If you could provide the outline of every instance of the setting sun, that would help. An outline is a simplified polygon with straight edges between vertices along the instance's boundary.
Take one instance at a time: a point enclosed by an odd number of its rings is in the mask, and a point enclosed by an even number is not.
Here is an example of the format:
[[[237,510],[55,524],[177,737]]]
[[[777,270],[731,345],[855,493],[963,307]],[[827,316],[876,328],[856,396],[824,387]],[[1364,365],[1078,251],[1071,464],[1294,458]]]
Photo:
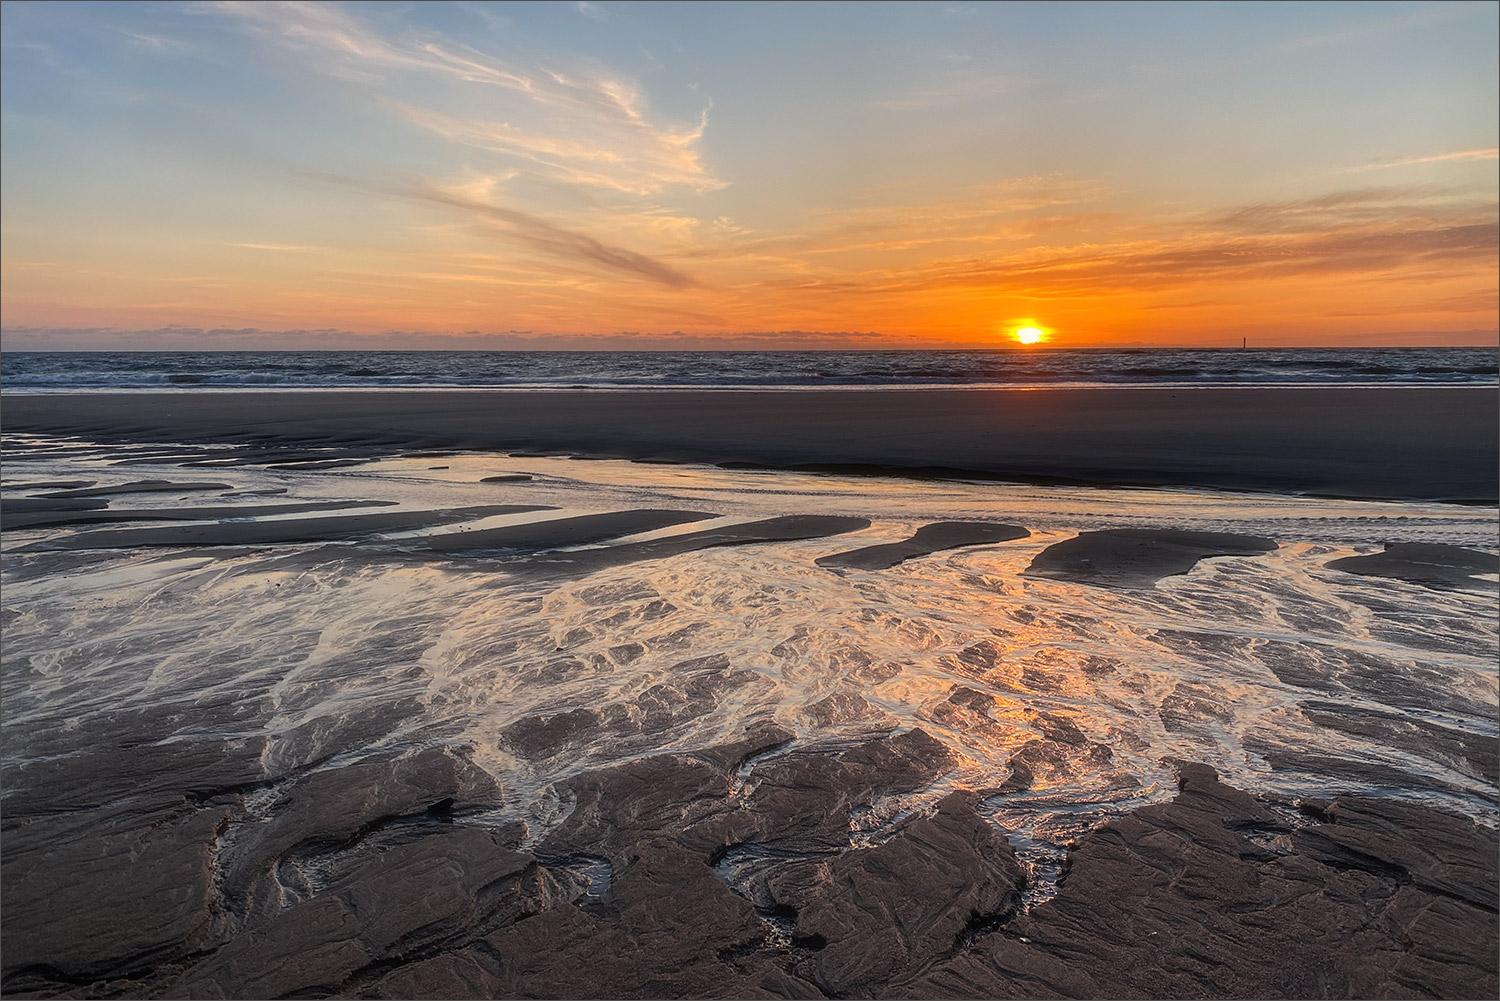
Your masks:
[[[1029,345],[1041,343],[1047,339],[1047,334],[1042,328],[1035,326],[1023,326],[1016,329],[1013,336],[1020,344]]]

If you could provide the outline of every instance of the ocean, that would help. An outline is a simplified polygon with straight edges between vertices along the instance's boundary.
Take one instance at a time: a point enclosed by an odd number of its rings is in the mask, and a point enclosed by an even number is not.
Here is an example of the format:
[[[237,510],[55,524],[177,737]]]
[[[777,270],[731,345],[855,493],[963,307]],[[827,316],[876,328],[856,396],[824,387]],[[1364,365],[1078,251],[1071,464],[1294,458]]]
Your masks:
[[[688,389],[769,389],[1156,386],[1160,387],[1301,386],[1491,386],[1500,384],[1500,358],[1494,348],[1434,348],[1162,349],[1137,348],[956,351],[610,352],[577,351],[93,352],[6,352],[0,360],[0,384],[6,392],[333,388]]]

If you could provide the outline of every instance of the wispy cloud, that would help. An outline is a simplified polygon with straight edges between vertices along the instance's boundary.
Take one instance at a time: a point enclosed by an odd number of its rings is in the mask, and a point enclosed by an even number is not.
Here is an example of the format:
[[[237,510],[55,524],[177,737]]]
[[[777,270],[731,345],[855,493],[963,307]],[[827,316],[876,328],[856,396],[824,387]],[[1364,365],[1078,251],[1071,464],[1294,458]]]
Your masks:
[[[932,87],[918,89],[900,97],[874,100],[868,105],[873,109],[887,111],[900,111],[925,109],[956,104],[993,97],[1016,89],[1024,82],[1018,78],[1007,74],[967,74],[958,76],[945,83]]]
[[[1095,179],[1052,173],[1014,177],[974,186],[953,193],[947,199],[916,204],[884,203],[868,207],[844,210],[834,214],[832,218],[845,225],[880,223],[923,227],[1046,210],[1098,201],[1106,192],[1105,186]]]
[[[148,33],[122,29],[118,29],[120,34],[134,44],[160,54],[201,56],[204,52],[198,44],[176,36],[162,33]]]
[[[623,342],[634,349],[710,350],[719,349],[827,349],[889,346],[889,337],[874,331],[806,330],[756,330],[701,334],[675,330],[657,333],[622,331],[595,333],[554,333],[518,330],[413,331],[409,330],[354,331],[334,328],[305,329],[213,328],[177,326],[137,329],[104,326],[80,327],[15,326],[5,327],[0,335],[7,350],[156,350],[226,348],[245,350],[309,349],[367,350],[408,348],[417,343],[425,350],[554,350],[558,349],[617,350]]]
[[[1356,173],[1395,167],[1434,163],[1484,161],[1497,159],[1500,155],[1500,147],[1482,148],[1377,162],[1343,169],[1342,173]]]
[[[587,234],[564,228],[529,213],[479,200],[468,193],[472,188],[445,189],[425,182],[387,183],[363,180],[325,172],[303,171],[307,177],[372,194],[458,210],[473,220],[487,223],[508,239],[557,259],[651,282],[671,288],[685,288],[698,284],[690,276],[650,256],[606,243]]]
[[[232,242],[225,245],[232,247],[265,251],[305,253],[326,251],[328,248],[322,246],[272,243],[240,242]]]
[[[647,255],[608,244],[588,235],[559,227],[539,218],[520,211],[478,202],[429,187],[414,189],[408,197],[465,210],[502,225],[518,240],[536,250],[559,258],[588,263],[612,272],[634,276],[674,288],[683,288],[697,284],[691,277]]]
[[[1239,206],[1209,219],[1211,227],[1243,233],[1261,233],[1303,231],[1314,228],[1322,229],[1413,216],[1431,219],[1436,215],[1449,215],[1456,210],[1461,215],[1473,214],[1474,207],[1471,203],[1445,204],[1442,198],[1449,193],[1441,188],[1417,186],[1353,188],[1308,198]]]
[[[695,149],[706,125],[706,116],[696,127],[675,133],[659,132],[647,143],[609,142],[609,135],[592,134],[581,137],[555,133],[528,131],[509,122],[457,117],[393,100],[387,104],[406,120],[454,142],[527,161],[533,170],[553,179],[638,195],[650,195],[670,185],[681,185],[702,191],[726,186],[705,172]]]
[[[704,165],[698,150],[707,121],[707,106],[694,122],[667,125],[654,120],[641,89],[630,80],[591,71],[503,56],[412,31],[382,32],[337,5],[305,2],[245,3],[218,0],[203,6],[231,17],[270,45],[293,54],[311,71],[355,85],[406,120],[451,141],[509,158],[546,179],[636,194],[652,194],[675,185],[707,191],[724,185]],[[424,104],[397,97],[405,74],[457,89]],[[468,110],[477,103],[503,108],[505,118],[477,117]],[[500,99],[464,93],[463,87],[500,91]]]
[[[1340,317],[1379,317],[1398,314],[1450,312],[1494,313],[1497,300],[1500,296],[1500,290],[1493,285],[1467,294],[1394,305],[1384,305],[1378,309],[1363,310],[1331,311],[1324,315]]]
[[[1330,23],[1316,31],[1290,36],[1274,47],[1284,51],[1292,51],[1342,47],[1366,42],[1371,38],[1415,31],[1434,24],[1459,19],[1487,5],[1476,3],[1427,3],[1405,10],[1396,9],[1396,13],[1349,18]],[[1370,9],[1354,5],[1347,5],[1352,10]]]
[[[852,294],[907,293],[964,288],[1039,298],[1074,298],[1176,288],[1200,284],[1332,275],[1367,276],[1424,274],[1437,267],[1458,275],[1490,268],[1500,247],[1493,203],[1431,201],[1422,197],[1426,189],[1393,188],[1335,192],[1312,199],[1244,206],[1175,224],[1132,228],[1116,220],[1111,238],[1066,245],[1051,243],[983,257],[955,258],[855,272],[828,267],[768,280],[767,286]]]
[[[1093,179],[1048,174],[1017,177],[963,189],[944,199],[924,202],[895,202],[883,197],[874,205],[826,212],[813,229],[801,233],[761,235],[736,232],[737,240],[726,247],[708,247],[699,252],[705,256],[763,251],[824,255],[873,250],[895,251],[958,241],[1012,242],[1045,232],[1105,219],[1105,214],[1082,209],[1105,195],[1105,187]]]
[[[1066,300],[1178,289],[1203,284],[1329,275],[1377,275],[1423,267],[1479,264],[1494,257],[1500,247],[1493,224],[1398,232],[1335,233],[1318,236],[1145,241],[1107,246],[1078,246],[989,258],[938,262],[926,267],[887,272],[813,275],[768,281],[766,287],[865,296],[877,293],[902,295],[969,289],[1036,300]]]

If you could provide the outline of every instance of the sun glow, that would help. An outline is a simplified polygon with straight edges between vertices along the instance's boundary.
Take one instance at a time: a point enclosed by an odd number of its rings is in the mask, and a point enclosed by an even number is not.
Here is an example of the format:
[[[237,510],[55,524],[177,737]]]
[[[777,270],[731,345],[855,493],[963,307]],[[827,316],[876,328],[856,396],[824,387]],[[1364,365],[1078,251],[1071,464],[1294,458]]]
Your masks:
[[[1045,341],[1048,336],[1046,331],[1040,327],[1027,325],[1016,328],[1013,333],[1014,339],[1024,345],[1034,345]]]

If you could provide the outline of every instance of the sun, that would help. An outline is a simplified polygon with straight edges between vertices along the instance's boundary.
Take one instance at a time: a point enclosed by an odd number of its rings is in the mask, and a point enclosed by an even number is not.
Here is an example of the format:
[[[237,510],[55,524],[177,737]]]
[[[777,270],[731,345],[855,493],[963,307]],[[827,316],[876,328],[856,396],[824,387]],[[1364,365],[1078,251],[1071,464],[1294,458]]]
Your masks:
[[[1024,345],[1032,345],[1044,342],[1047,338],[1047,332],[1041,327],[1028,325],[1016,328],[1013,333],[1014,339]]]

